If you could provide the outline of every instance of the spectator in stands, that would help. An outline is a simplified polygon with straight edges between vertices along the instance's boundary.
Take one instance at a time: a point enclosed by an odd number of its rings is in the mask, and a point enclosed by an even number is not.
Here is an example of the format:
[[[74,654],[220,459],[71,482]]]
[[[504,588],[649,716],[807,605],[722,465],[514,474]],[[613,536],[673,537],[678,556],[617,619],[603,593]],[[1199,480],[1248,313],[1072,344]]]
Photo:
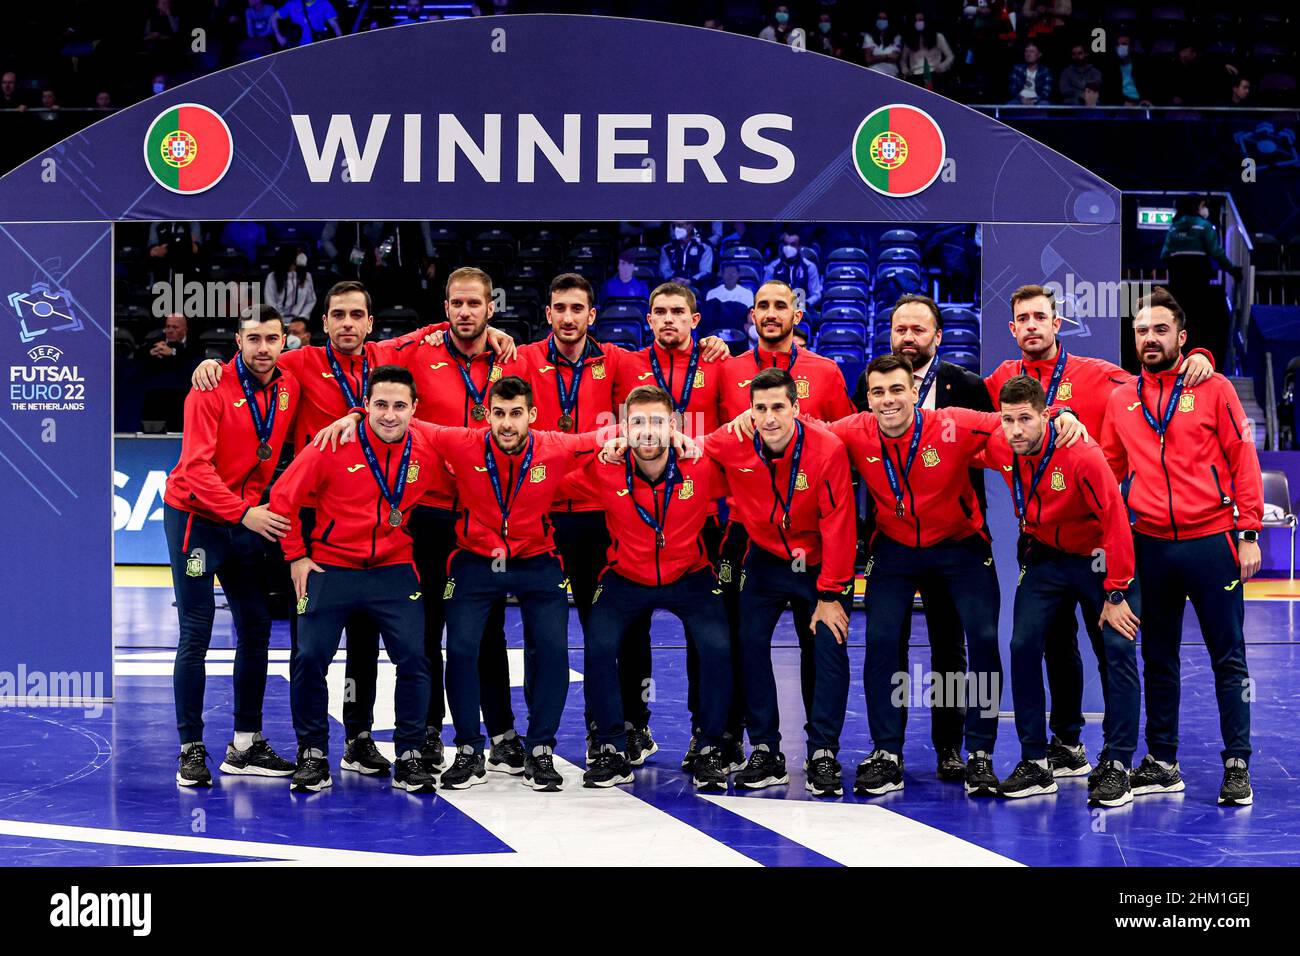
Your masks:
[[[817,52],[838,58],[843,58],[845,50],[849,43],[848,35],[833,22],[830,13],[823,12],[819,15],[815,34],[809,39],[809,47]]]
[[[864,62],[872,70],[896,77],[900,75],[899,65],[902,49],[902,38],[893,27],[887,10],[881,9],[877,13],[872,29],[864,33],[862,46]]]
[[[288,0],[277,12],[275,20],[277,40],[283,45],[307,45],[312,42],[342,35],[337,13],[329,0]]]
[[[1230,90],[1228,105],[1233,106],[1246,106],[1251,92],[1251,80],[1246,76],[1240,74],[1235,77]]]
[[[727,264],[722,267],[720,275],[722,282],[709,291],[705,297],[706,301],[733,302],[741,303],[747,308],[753,309],[754,303],[754,295],[753,291],[739,284],[739,270],[735,264]]]
[[[702,25],[705,29],[709,29],[726,32],[726,28],[723,21],[718,18],[711,17],[704,20]]]
[[[1108,102],[1129,105],[1152,105],[1143,91],[1146,80],[1142,65],[1135,56],[1130,36],[1121,33],[1116,39],[1113,49],[1113,54],[1109,57],[1102,85],[1103,94]]]
[[[1035,19],[1045,22],[1053,29],[1064,27],[1072,12],[1072,0],[1024,0],[1023,13],[1027,19]]]
[[[1072,46],[1070,54],[1070,64],[1061,71],[1059,81],[1059,92],[1060,102],[1066,105],[1084,105],[1084,89],[1090,84],[1096,84],[1099,89],[1102,78],[1101,71],[1090,61],[1086,47],[1081,43],[1077,43]]]
[[[1223,288],[1211,284],[1216,275],[1216,264],[1240,281],[1244,271],[1228,257],[1209,218],[1210,213],[1205,197],[1196,195],[1178,197],[1175,206],[1175,218],[1166,235],[1160,255],[1169,272],[1169,289],[1187,313],[1188,350],[1199,347],[1208,349],[1214,356],[1216,369],[1230,375],[1225,363],[1230,319]]]
[[[1175,63],[1165,72],[1165,98],[1170,105],[1205,106],[1214,100],[1212,90],[1213,83],[1210,71],[1200,57],[1195,43],[1188,41],[1180,46]]]
[[[713,251],[700,237],[692,221],[676,221],[670,224],[670,240],[661,247],[659,268],[660,276],[666,281],[680,276],[689,279],[696,284],[712,273]]]
[[[157,339],[151,346],[143,346],[139,357],[140,361],[150,361],[166,364],[156,366],[154,370],[169,370],[190,364],[195,365],[203,358],[201,354],[195,355],[198,349],[191,349],[188,337],[188,323],[185,317],[179,314],[168,314],[165,319],[162,337]]]
[[[265,226],[260,223],[245,221],[231,221],[223,228],[220,238],[220,247],[236,250],[251,262],[257,259],[259,249],[267,245],[268,235]]]
[[[1024,19],[1023,34],[1026,39],[1035,41],[1045,46],[1051,46],[1054,33],[1064,25],[1064,21],[1055,13],[1053,3],[1048,0],[1027,0],[1023,12]]]
[[[275,34],[275,27],[276,9],[264,0],[249,0],[249,4],[245,12],[245,35],[247,39],[254,40],[260,39],[269,41]]]
[[[171,11],[171,0],[156,0],[154,9],[147,19],[144,27],[143,48],[147,60],[154,64],[165,63],[170,68],[176,61],[181,53],[178,41],[180,30],[180,18]]]
[[[808,349],[809,343],[809,335],[806,325],[799,324],[794,327],[793,334],[800,349]],[[749,326],[753,329],[752,320]],[[755,337],[752,341],[756,341],[756,332]]]
[[[1041,49],[1035,41],[1025,43],[1023,54],[1023,62],[1014,65],[1010,74],[1008,86],[1011,104],[1030,105],[1049,103],[1054,92],[1053,78],[1050,68],[1041,63]]]
[[[46,89],[42,91],[40,108],[43,110],[56,111],[61,108],[57,100],[57,95],[53,89]]]
[[[422,0],[408,0],[403,11],[403,17],[404,21],[409,23],[424,22],[428,21],[428,16],[424,13]]]
[[[618,255],[617,274],[606,281],[603,286],[601,296],[602,302],[611,298],[635,298],[649,301],[649,288],[644,281],[635,277],[635,257],[631,249],[626,249]]]
[[[788,44],[792,27],[789,7],[785,5],[780,5],[775,8],[771,22],[762,29],[758,35],[762,39]]]
[[[290,320],[288,327],[288,337],[285,348],[300,348],[312,345],[312,336],[311,323],[308,318],[301,317]]]
[[[948,75],[955,62],[955,57],[944,35],[927,22],[924,12],[917,10],[904,34],[904,43],[900,63],[901,76],[930,89],[941,91],[948,86]]]
[[[787,230],[780,237],[779,256],[765,267],[764,281],[775,279],[783,281],[798,293],[802,289],[806,307],[815,307],[820,300],[822,292],[822,284],[817,266],[802,253],[800,235],[796,232]]]
[[[151,83],[151,94],[156,95],[160,94],[170,87],[166,74],[159,73],[154,76]]]
[[[308,257],[304,248],[285,245],[277,250],[273,265],[267,277],[264,293],[266,303],[275,307],[286,318],[313,316],[317,299],[313,278],[307,267]]]
[[[9,71],[0,76],[0,109],[24,111],[28,108],[28,97],[26,93],[18,88],[17,76],[14,72]]]
[[[1081,105],[1088,108],[1095,108],[1101,104],[1101,84],[1098,82],[1090,82],[1084,87],[1083,98]]]
[[[196,256],[199,252],[201,236],[200,223],[196,221],[186,222],[165,222],[151,222],[148,243],[150,256],[156,258],[167,258],[188,252],[189,256]],[[187,232],[189,241],[186,243]]]
[[[107,110],[114,108],[110,93],[104,90],[102,90],[96,94],[95,101],[96,108]]]

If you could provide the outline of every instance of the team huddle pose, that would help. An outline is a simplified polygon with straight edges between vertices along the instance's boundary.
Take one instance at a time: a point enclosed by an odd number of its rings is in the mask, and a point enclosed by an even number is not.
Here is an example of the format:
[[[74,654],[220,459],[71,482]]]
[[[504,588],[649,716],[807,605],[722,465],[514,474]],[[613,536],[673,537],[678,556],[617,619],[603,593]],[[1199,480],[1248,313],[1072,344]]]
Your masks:
[[[891,353],[874,358],[851,400],[837,363],[797,346],[798,297],[784,281],[762,284],[751,312],[759,344],[735,357],[718,338],[694,338],[700,318],[691,289],[665,282],[649,296],[650,347],[635,352],[593,339],[594,291],[583,276],[563,273],[550,284],[547,339],[521,346],[492,327],[492,278],[468,267],[448,276],[444,322],[374,343],[370,296],[360,282],[338,282],[324,298],[325,345],[284,352],[284,319],[265,305],[242,317],[233,361],[202,363],[187,401],[181,459],[167,481],[164,516],[181,628],[174,677],[181,787],[213,785],[203,738],[204,665],[214,618],[213,575],[219,575],[235,621],[234,733],[219,768],[225,773],[289,777],[294,791],[316,792],[331,786],[327,672],[347,632],[342,770],[384,776],[411,794],[472,787],[498,771],[545,792],[565,786],[553,752],[569,689],[569,592],[584,636],[585,787],[623,786],[658,748],[649,724],[650,620],[654,609],[670,610],[685,626],[691,740],[680,765],[701,792],[788,785],[771,652],[774,630],[788,607],[799,640],[807,791],[822,798],[844,794],[840,741],[846,718],[858,519],[853,475],[867,492],[864,694],[872,748],[856,769],[853,791],[866,797],[903,789],[910,615],[917,591],[925,602],[934,671],[943,679],[932,727],[937,773],[975,797],[1021,798],[1058,791],[1057,778],[1086,775],[1090,805],[1118,807],[1143,794],[1184,790],[1177,760],[1182,618],[1189,598],[1211,657],[1224,744],[1220,804],[1252,803],[1243,585],[1258,569],[1263,482],[1250,428],[1233,388],[1200,350],[1184,357],[1186,316],[1163,288],[1143,299],[1132,325],[1142,373],[1065,351],[1051,291],[1028,285],[1013,293],[1010,329],[1023,353],[983,379],[937,358],[943,313],[927,296],[903,295],[892,312]],[[1010,674],[1020,759],[1005,779],[993,767],[1003,673],[997,626],[1001,598],[985,515],[984,468],[1006,480],[1020,526]],[[295,589],[289,692],[298,754],[284,760],[261,733],[269,638],[267,541],[279,543]],[[1103,748],[1094,765],[1081,742],[1083,679],[1075,609],[1095,650],[1104,694]],[[392,761],[371,737],[380,638],[396,670]],[[509,595],[523,618],[525,730],[516,732],[503,628]],[[1136,639],[1141,631],[1147,754],[1134,768],[1142,694]],[[443,745],[444,698],[455,730],[452,752]],[[295,458],[271,483],[286,444]]]

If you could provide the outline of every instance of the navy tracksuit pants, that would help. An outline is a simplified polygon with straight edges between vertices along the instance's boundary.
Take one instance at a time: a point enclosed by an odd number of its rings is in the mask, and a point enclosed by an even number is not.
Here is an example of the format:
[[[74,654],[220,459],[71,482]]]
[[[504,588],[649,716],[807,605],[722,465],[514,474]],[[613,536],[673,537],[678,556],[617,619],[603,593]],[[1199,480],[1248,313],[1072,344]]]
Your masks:
[[[790,560],[778,557],[757,546],[750,546],[738,590],[744,598],[744,613],[739,620],[739,639],[747,729],[752,745],[767,744],[773,752],[780,750],[779,716],[776,685],[771,658],[771,643],[774,630],[787,605],[791,608],[796,625],[806,630],[819,600],[816,583],[820,567],[796,569]],[[809,756],[822,748],[837,754],[845,716],[849,686],[849,663],[847,645],[839,643],[831,630],[820,623],[810,638],[810,652],[801,652],[801,678],[805,660],[810,663],[813,675],[812,688],[805,688],[807,751]],[[846,612],[852,614],[852,592],[839,598]]]
[[[360,569],[322,566],[325,570],[308,575],[306,604],[299,616],[297,645],[291,663],[291,703],[295,728],[300,747],[318,749],[327,755],[329,738],[327,671],[338,649],[344,625],[358,612],[366,614],[377,626],[390,659],[396,666],[394,747],[397,754],[423,748],[430,679],[423,644],[423,611],[419,582],[413,566],[406,564]]]
[[[1146,740],[1150,754],[1160,761],[1173,762],[1177,760],[1180,693],[1180,653],[1183,619],[1187,601],[1191,601],[1212,665],[1224,747],[1221,757],[1248,760],[1251,754],[1249,699],[1254,696],[1245,658],[1243,589],[1235,543],[1228,532],[1201,538],[1175,541],[1135,534],[1136,565],[1143,596],[1142,655],[1146,703]]]
[[[1064,608],[1072,615],[1076,605],[1082,605],[1086,629],[1101,666],[1105,707],[1103,726],[1105,757],[1130,766],[1137,743],[1140,700],[1136,644],[1109,626],[1102,627],[1098,624],[1105,599],[1103,571],[1094,570],[1094,557],[1070,554],[1033,542],[1026,553],[1015,597],[1013,634],[1010,648],[1012,687],[1016,726],[1024,760],[1045,759],[1047,747],[1043,666],[1045,649]],[[1144,621],[1139,588],[1135,582],[1125,593],[1132,612]],[[1053,688],[1052,709],[1056,711],[1057,699]]]
[[[997,729],[997,715],[1003,679],[997,629],[1001,596],[989,544],[978,535],[921,548],[904,546],[878,533],[868,566],[866,601],[866,651],[864,681],[869,726],[875,748],[902,755],[908,693],[907,646],[914,595],[921,580],[936,575],[953,598],[968,644],[969,668],[963,685],[966,708],[964,732],[967,751],[993,751]]]
[[[205,663],[215,617],[214,576],[218,574],[233,617],[236,636],[234,667],[234,731],[239,732],[261,731],[271,620],[263,587],[266,579],[264,538],[240,525],[214,522],[164,503],[163,522],[169,552],[180,630],[173,677],[177,727],[181,744],[203,742],[203,715],[206,677]]]
[[[622,751],[625,741],[624,717],[619,683],[618,662],[626,635],[634,621],[658,608],[674,613],[684,625],[688,646],[695,646],[698,662],[697,699],[692,712],[701,746],[721,746],[732,692],[732,668],[728,625],[721,591],[710,568],[688,574],[668,585],[652,586],[636,583],[609,569],[603,576],[591,608],[585,640],[584,689],[587,707],[595,722],[595,741],[599,746],[609,742]]]
[[[537,746],[553,747],[568,691],[568,601],[563,568],[555,553],[497,561],[461,549],[453,554],[443,595],[447,627],[446,689],[455,728],[455,746],[469,746],[481,753],[485,742],[480,723],[480,654],[485,631],[494,607],[511,593],[517,598],[523,620],[524,644],[524,695],[528,713],[528,727],[523,741],[528,754]]]

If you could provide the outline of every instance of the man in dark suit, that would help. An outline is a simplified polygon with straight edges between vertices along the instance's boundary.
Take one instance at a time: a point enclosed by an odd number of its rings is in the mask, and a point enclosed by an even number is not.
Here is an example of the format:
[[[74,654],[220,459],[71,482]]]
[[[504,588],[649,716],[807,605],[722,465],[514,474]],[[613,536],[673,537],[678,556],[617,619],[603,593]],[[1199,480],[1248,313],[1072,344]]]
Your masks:
[[[938,359],[937,350],[942,338],[942,314],[933,299],[923,295],[905,294],[896,301],[891,317],[891,350],[911,361],[918,390],[918,408],[929,409],[959,407],[990,412],[994,410],[982,378],[958,366]],[[942,688],[958,686],[957,681],[947,675],[966,675],[965,637],[954,602],[940,580],[925,581],[920,588],[932,651],[932,668],[944,677]],[[938,776],[944,781],[964,781],[965,763],[961,753],[965,709],[955,701],[943,699],[932,710],[932,742],[936,752]],[[867,411],[867,386],[864,372],[852,399],[859,410]],[[983,512],[986,508],[982,470],[972,470],[971,477]]]

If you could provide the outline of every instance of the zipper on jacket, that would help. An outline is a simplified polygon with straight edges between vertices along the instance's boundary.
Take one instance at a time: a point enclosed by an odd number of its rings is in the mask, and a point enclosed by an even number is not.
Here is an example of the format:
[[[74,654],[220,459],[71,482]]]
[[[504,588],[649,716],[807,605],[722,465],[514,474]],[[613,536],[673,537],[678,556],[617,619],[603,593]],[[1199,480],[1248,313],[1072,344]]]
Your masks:
[[[1168,509],[1171,527],[1175,541],[1179,540],[1178,530],[1174,512],[1173,503],[1172,484],[1165,457],[1165,439],[1161,437],[1160,446],[1160,464],[1166,480]],[[1163,379],[1160,383],[1156,411],[1158,421],[1163,420]]]

